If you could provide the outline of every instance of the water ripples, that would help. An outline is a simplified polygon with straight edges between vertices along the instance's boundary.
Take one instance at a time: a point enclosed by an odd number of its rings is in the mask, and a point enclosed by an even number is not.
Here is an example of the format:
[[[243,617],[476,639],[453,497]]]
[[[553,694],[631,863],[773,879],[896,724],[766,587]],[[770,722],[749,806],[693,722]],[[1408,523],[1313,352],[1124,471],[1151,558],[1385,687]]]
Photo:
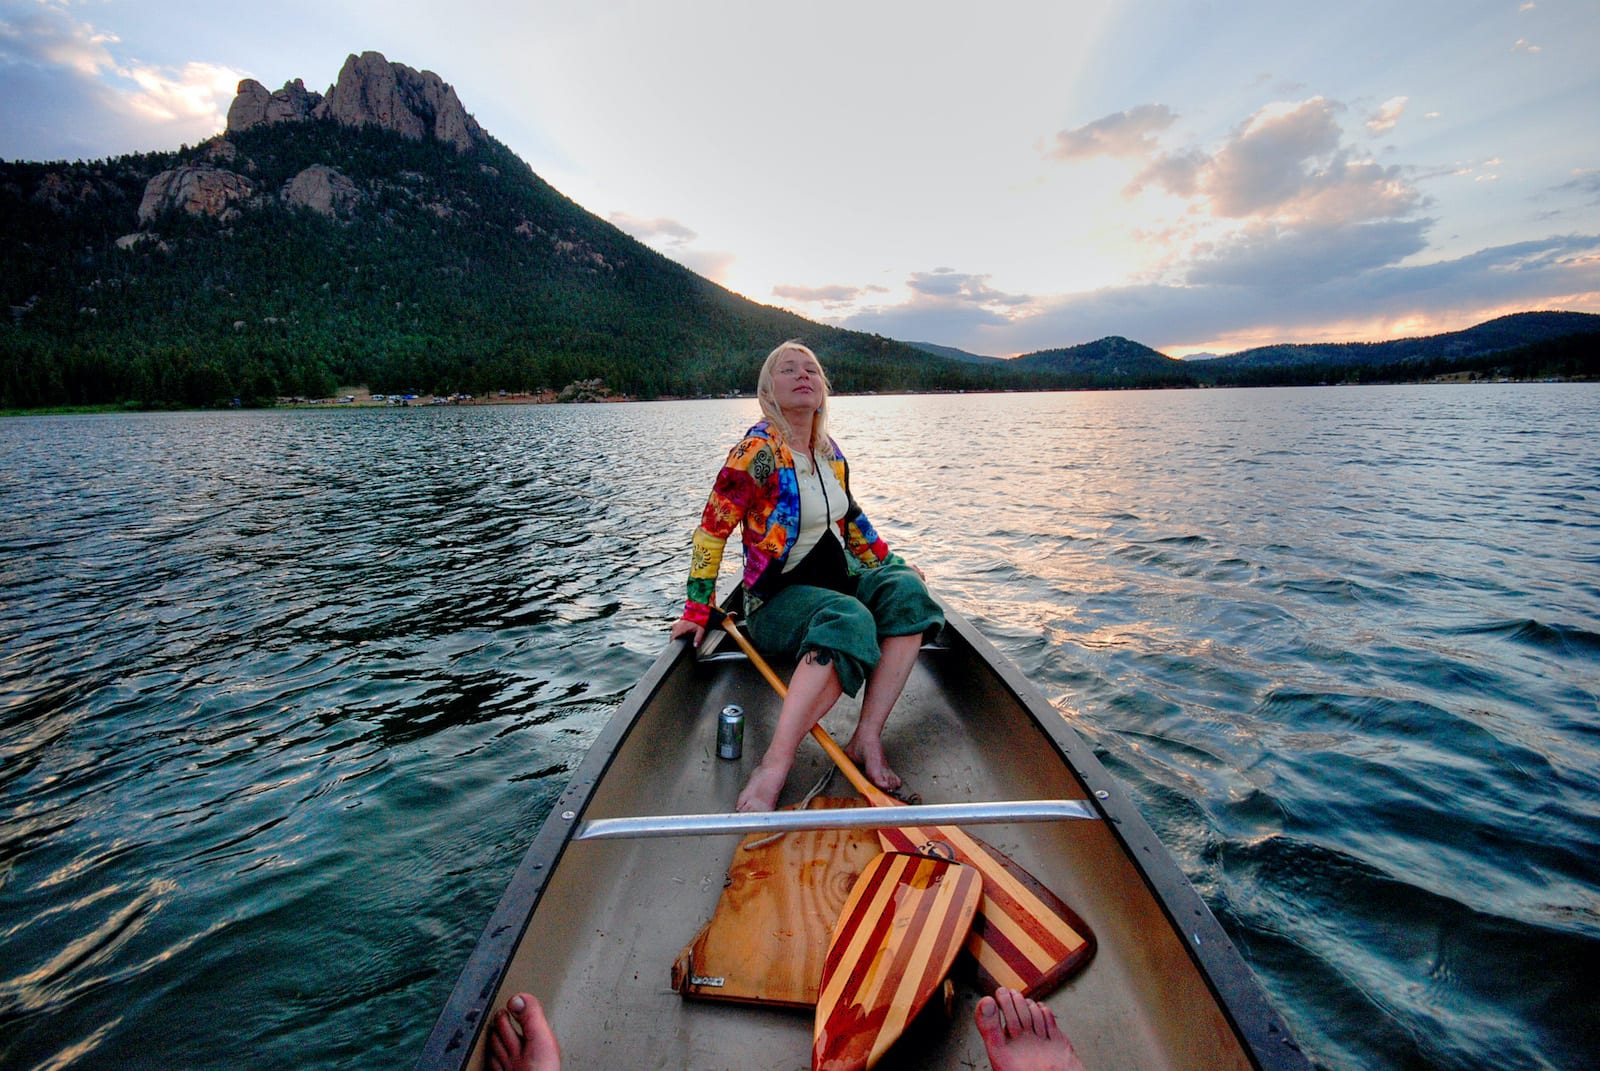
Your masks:
[[[1585,1067],[1600,1037],[1582,984],[1600,947],[1600,752],[1600,674],[1593,654],[1600,599],[1592,564],[1600,542],[1600,456],[1584,428],[1600,401],[1593,389],[1528,388],[1506,394],[1414,388],[1379,391],[1265,391],[1007,399],[1004,432],[911,402],[862,414],[899,456],[965,457],[943,471],[983,477],[894,498],[892,509],[931,544],[916,549],[944,589],[1040,684],[1138,799],[1162,837],[1264,976],[1303,1042],[1325,1067]],[[911,468],[892,468],[887,488],[918,480]],[[924,510],[929,500],[955,516],[945,525]]]
[[[0,867],[0,1063],[38,1067],[231,1066],[242,1048],[269,1066],[409,1063],[533,829],[620,698],[659,649],[681,594],[688,536],[723,453],[753,416],[748,401],[614,406],[57,418],[0,421]],[[1600,512],[1600,452],[1590,444],[1600,393],[1588,387],[1178,392],[836,400],[834,421],[864,505],[881,530],[1047,694],[1123,782],[1236,940],[1320,1067],[1579,1068],[1600,1040],[1581,982],[1600,951]]]

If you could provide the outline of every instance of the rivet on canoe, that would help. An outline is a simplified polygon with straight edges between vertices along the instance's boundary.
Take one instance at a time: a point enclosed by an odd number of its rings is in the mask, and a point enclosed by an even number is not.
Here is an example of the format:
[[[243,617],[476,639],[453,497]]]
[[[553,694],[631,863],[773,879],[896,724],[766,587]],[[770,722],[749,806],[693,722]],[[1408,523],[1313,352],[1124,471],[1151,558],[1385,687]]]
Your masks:
[[[576,817],[575,812],[571,810],[562,811],[562,817],[564,820],[571,821]]]
[[[1104,800],[1109,798],[1109,791],[1101,789],[1103,790],[1096,790],[1095,795],[1098,799]]]

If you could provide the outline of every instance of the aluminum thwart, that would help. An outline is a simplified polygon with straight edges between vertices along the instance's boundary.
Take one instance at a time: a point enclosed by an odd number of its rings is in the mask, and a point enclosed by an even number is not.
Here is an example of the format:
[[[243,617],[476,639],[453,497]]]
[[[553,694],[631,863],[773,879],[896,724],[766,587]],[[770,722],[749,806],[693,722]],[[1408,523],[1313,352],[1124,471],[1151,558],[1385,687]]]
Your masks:
[[[937,824],[971,825],[1068,820],[1097,820],[1101,816],[1088,801],[1046,799],[987,803],[939,804],[896,807],[837,808],[828,810],[650,816],[598,819],[583,822],[573,835],[574,841],[721,834],[771,833],[826,829],[874,829]]]

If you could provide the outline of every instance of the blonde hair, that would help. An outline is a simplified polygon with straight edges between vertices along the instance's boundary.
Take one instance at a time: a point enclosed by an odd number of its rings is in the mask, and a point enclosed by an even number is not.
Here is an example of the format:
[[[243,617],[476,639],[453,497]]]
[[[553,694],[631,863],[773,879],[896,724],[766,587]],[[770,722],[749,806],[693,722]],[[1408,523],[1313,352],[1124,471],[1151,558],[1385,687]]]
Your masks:
[[[828,403],[830,388],[825,371],[815,353],[800,341],[791,339],[779,345],[766,358],[758,375],[757,398],[763,414],[784,442],[792,447],[796,437],[777,403],[774,380],[774,368],[786,355],[797,355],[809,358],[816,363],[820,375],[822,399],[812,422],[812,441],[809,445],[825,457],[832,458],[833,452],[827,426]]]

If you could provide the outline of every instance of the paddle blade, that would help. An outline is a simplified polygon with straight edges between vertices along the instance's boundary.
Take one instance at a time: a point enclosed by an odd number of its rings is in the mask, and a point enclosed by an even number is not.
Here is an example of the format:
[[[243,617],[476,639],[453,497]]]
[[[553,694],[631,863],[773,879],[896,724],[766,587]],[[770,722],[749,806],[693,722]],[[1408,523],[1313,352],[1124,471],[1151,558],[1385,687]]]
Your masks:
[[[1096,943],[1090,930],[1072,910],[1031,875],[998,850],[952,826],[881,831],[879,840],[886,852],[903,852],[959,861],[977,868],[982,876],[984,896],[969,948],[977,962],[978,982],[988,991],[1002,985],[1038,998],[1052,990],[1092,958]],[[818,723],[810,733],[872,806],[895,806],[899,802],[870,782]],[[787,696],[786,688],[749,641],[725,618],[722,626],[781,697]]]
[[[1097,946],[1091,929],[1060,898],[998,849],[956,827],[939,826],[880,830],[880,843],[887,852],[905,852],[958,861],[975,869],[982,878],[983,897],[966,946],[976,962],[977,984],[983,993],[1003,986],[1037,998],[1049,993],[1089,961]]]
[[[824,967],[815,1021],[812,1066],[815,1071],[863,1071],[872,1067],[914,1018],[947,975],[968,934],[982,897],[982,882],[976,870],[953,862],[914,854],[883,853],[870,862],[850,892],[832,936]]]

